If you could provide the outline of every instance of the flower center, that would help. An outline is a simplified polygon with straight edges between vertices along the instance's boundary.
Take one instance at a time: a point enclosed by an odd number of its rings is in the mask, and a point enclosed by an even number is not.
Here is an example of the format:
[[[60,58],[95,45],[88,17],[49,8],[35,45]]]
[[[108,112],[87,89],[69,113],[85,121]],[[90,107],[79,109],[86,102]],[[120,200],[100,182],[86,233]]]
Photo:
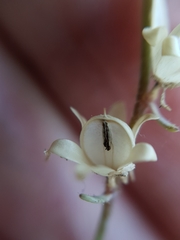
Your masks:
[[[96,165],[104,165],[109,167],[115,170],[121,166],[125,164],[126,159],[128,158],[134,144],[131,139],[123,125],[118,122],[111,120],[101,118],[103,119],[95,119],[88,122],[87,123],[82,130],[80,138],[80,143],[81,147],[90,161]]]
[[[110,133],[109,129],[108,124],[106,121],[102,121],[103,131],[103,140],[104,138],[103,144],[105,148],[105,150],[109,151],[111,148],[110,144],[111,145],[112,144],[111,140]]]

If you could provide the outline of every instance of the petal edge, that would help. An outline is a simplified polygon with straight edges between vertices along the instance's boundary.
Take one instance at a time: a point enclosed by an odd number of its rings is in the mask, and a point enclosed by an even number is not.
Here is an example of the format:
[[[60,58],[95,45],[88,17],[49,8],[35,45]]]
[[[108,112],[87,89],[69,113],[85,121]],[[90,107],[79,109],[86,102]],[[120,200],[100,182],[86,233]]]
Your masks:
[[[72,107],[70,107],[71,110],[78,119],[80,121],[82,128],[84,125],[87,121],[77,110]]]
[[[157,161],[157,157],[156,153],[154,149],[150,144],[146,143],[140,143],[136,144],[134,148],[133,148],[131,153],[128,159],[126,164],[133,162],[134,163],[140,162]]]
[[[146,114],[142,116],[137,120],[132,129],[132,131],[134,135],[135,139],[136,139],[138,133],[140,128],[144,122],[151,120],[157,120],[159,117],[154,114],[149,113],[147,114]]]
[[[65,139],[58,139],[53,142],[50,147],[46,152],[45,150],[45,156],[46,154],[47,158],[49,157],[51,153],[53,153],[61,157],[62,158],[64,158],[80,164],[85,164],[89,165],[88,159],[86,157],[83,151],[77,144],[72,141]]]

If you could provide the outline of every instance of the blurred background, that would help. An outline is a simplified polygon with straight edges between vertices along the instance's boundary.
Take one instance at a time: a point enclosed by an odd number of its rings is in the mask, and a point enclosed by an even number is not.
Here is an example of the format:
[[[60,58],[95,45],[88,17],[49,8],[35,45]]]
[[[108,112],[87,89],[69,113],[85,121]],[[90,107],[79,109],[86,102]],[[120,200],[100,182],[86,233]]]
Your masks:
[[[94,174],[79,182],[75,176],[75,164],[52,155],[49,161],[45,163],[43,151],[56,139],[61,138],[70,139],[78,143],[80,130],[80,124],[68,108],[72,106],[88,119],[92,116],[101,114],[104,107],[108,109],[113,102],[120,100],[124,101],[127,107],[128,120],[130,119],[135,101],[139,76],[140,61],[141,23],[142,0],[131,1],[127,0],[54,0],[48,1],[36,0],[0,0],[0,155],[0,240],[91,240],[96,230],[102,206],[85,202],[79,199],[78,194],[85,193],[93,195],[102,193],[105,179]],[[178,187],[180,183],[179,142],[179,133],[170,133],[161,128],[156,122],[148,122],[142,129],[137,140],[151,143],[156,150],[159,158],[157,163],[144,163],[137,165],[136,174],[136,182],[124,187],[116,197],[109,222],[105,239],[138,240],[176,240],[180,239],[180,211],[179,207],[180,195]],[[173,122],[180,126],[179,93],[179,88],[167,92],[167,101],[172,109],[172,113],[162,112]],[[180,22],[179,12],[180,4],[178,0],[169,0],[168,4],[170,16],[171,29]]]

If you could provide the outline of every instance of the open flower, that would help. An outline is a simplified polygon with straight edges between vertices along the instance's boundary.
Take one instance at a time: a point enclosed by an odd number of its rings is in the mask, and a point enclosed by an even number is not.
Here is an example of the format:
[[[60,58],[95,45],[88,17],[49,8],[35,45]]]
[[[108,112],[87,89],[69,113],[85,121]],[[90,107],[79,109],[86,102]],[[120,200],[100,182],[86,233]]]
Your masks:
[[[146,41],[150,44],[151,48],[151,60],[152,70],[153,76],[157,83],[156,85],[156,89],[162,88],[163,90],[161,96],[160,105],[168,110],[172,109],[166,104],[165,97],[165,93],[167,88],[180,87],[180,38],[179,40],[180,34],[180,24],[169,34],[168,33],[169,24],[168,23],[168,18],[166,0],[152,0],[152,10],[150,15],[151,23],[151,27],[147,27],[143,29],[142,34]]]
[[[78,113],[75,109],[71,108],[73,112],[80,121],[82,126],[82,129],[80,135],[80,146],[73,142],[69,140],[65,139],[59,139],[53,142],[49,149],[45,153],[48,158],[51,153],[53,153],[61,157],[72,161],[82,165],[85,169],[87,168],[96,173],[103,176],[115,177],[118,176],[123,177],[127,177],[128,173],[134,169],[135,165],[134,163],[146,161],[156,161],[157,159],[156,153],[151,145],[146,143],[141,143],[135,144],[135,140],[140,127],[145,121],[153,119],[158,119],[152,114],[147,114],[141,117],[136,123],[132,129],[123,121],[118,118],[109,115],[104,112],[104,114],[92,117],[88,121]]]
[[[166,27],[164,26],[160,26],[155,28],[151,28],[149,27],[143,29],[143,35],[145,39],[151,46],[151,55],[152,69],[155,80],[160,83],[163,87],[176,87],[180,86],[180,44],[179,40],[180,34],[180,25],[178,25],[168,36],[168,31]]]
[[[152,10],[150,15],[151,23],[151,27],[147,27],[143,29],[142,34],[146,41],[150,44],[151,48],[151,58],[152,70],[155,80],[160,83],[162,87],[176,87],[180,85],[180,47],[179,43],[180,31],[180,24],[169,34],[168,33],[169,26],[168,15],[168,11],[167,4],[165,0],[152,0]]]

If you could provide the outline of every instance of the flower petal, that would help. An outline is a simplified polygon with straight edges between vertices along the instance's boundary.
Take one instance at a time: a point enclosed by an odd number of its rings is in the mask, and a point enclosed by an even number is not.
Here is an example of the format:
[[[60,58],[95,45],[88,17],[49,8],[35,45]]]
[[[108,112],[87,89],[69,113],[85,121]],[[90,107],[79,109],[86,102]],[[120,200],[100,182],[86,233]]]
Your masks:
[[[65,139],[57,139],[59,140],[55,140],[47,151],[45,151],[45,154],[48,159],[51,153],[53,153],[61,157],[62,158],[64,158],[80,164],[86,164],[88,165],[89,163],[82,149],[75,143],[69,140]]]
[[[167,37],[168,33],[167,28],[162,26],[161,27],[153,28],[148,27],[144,28],[142,32],[143,36],[148,43],[152,46],[154,46],[159,43],[161,42]]]
[[[135,124],[132,129],[132,131],[134,135],[135,139],[136,139],[138,133],[140,128],[144,122],[151,120],[157,120],[158,118],[156,115],[148,113],[149,114],[146,114],[140,117]]]
[[[122,121],[126,122],[126,108],[124,102],[120,101],[119,101],[117,102],[116,102],[111,106],[109,112],[108,110],[108,114],[112,116],[122,120]]]
[[[72,107],[70,107],[71,110],[74,114],[79,120],[81,124],[82,128],[84,125],[87,121],[80,113],[79,115],[79,112]]]
[[[180,37],[180,24],[178,25],[174,28],[170,34],[170,36],[174,35],[178,37]]]
[[[180,57],[180,53],[179,42],[178,38],[175,36],[170,36],[164,39],[166,40],[163,41],[162,48],[162,55],[165,55],[163,56],[168,55],[173,56]]]
[[[96,165],[100,165],[107,166],[115,170],[124,163],[124,162],[128,157],[130,153],[132,148],[134,147],[135,143],[134,137],[132,131],[128,125],[124,122],[118,119],[108,115],[100,115],[90,119],[86,124],[82,130],[80,137],[80,145],[89,160]]]
[[[159,63],[160,60],[162,55],[162,41],[168,36],[168,32],[166,27],[159,27],[153,28],[147,27],[149,28],[144,28],[142,33],[145,39],[151,46],[151,60],[153,73],[154,73],[158,63]]]
[[[151,58],[152,70],[154,74],[156,68],[158,64],[161,59],[162,55],[162,43],[164,39],[168,36],[168,32],[166,28],[164,27],[160,27],[158,28],[157,29],[157,34],[156,32],[157,36],[155,38],[154,43],[155,45],[151,47]]]
[[[90,167],[93,172],[98,174],[99,175],[103,176],[107,176],[110,174],[108,173],[114,172],[114,169],[110,168],[106,166],[103,166],[99,165],[97,166],[92,166]]]
[[[180,57],[170,56],[162,56],[162,57],[157,66],[154,73],[155,78],[161,83],[162,83],[166,86],[171,85],[171,87],[178,86],[179,86],[180,82]]]
[[[142,162],[155,161],[157,160],[157,156],[155,151],[153,147],[150,144],[146,143],[140,143],[136,144],[134,148],[133,148],[129,157],[127,160],[126,164],[132,163],[133,161],[133,163]]]

